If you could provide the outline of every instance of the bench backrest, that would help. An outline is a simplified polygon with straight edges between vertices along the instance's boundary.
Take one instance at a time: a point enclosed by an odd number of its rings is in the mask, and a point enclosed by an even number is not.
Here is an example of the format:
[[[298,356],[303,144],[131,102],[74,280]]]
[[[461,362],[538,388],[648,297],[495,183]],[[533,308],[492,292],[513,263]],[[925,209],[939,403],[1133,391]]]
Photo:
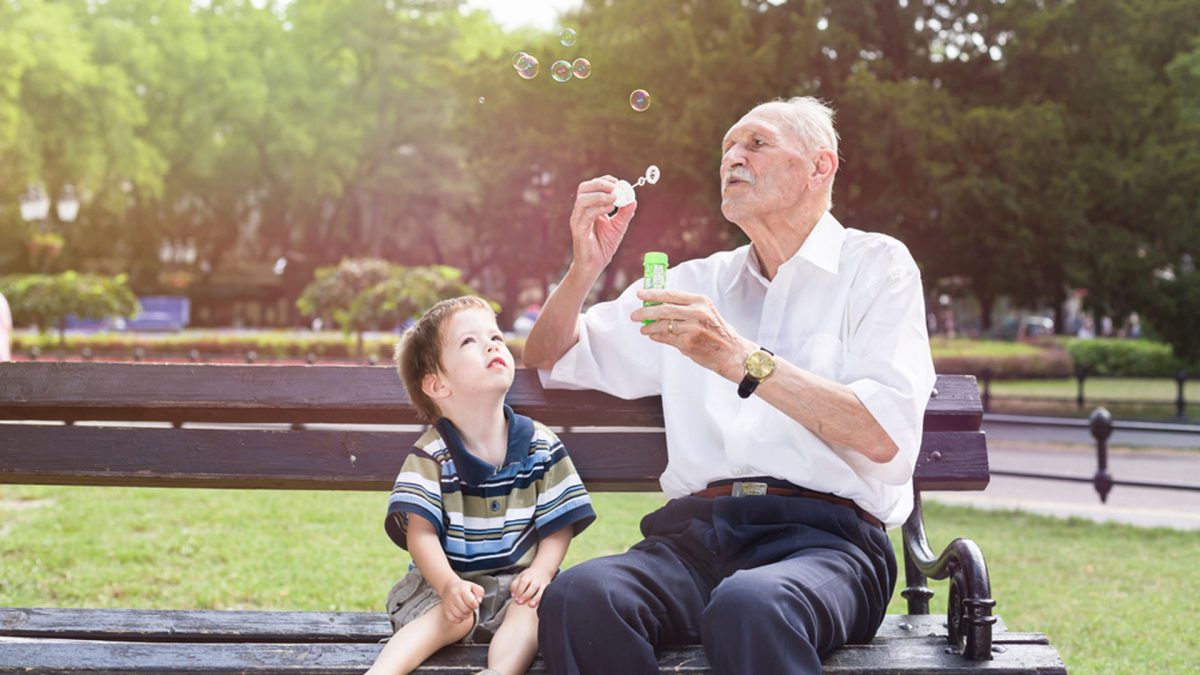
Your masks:
[[[393,368],[381,366],[261,366],[101,363],[20,363],[0,363],[0,420],[21,420],[18,424],[0,424],[0,483],[197,487],[389,490],[406,453],[423,429]],[[535,371],[519,370],[507,400],[517,411],[557,428],[585,482],[594,490],[659,490],[658,478],[667,463],[660,398],[655,397],[628,401],[589,391],[542,390]],[[978,388],[972,376],[942,375],[926,408],[923,441],[914,479],[917,490],[981,490],[988,484],[988,467]],[[49,425],[38,421],[88,421],[205,423],[176,429],[155,425]],[[338,428],[288,428],[295,424],[337,424]],[[258,424],[217,429],[219,423]]]

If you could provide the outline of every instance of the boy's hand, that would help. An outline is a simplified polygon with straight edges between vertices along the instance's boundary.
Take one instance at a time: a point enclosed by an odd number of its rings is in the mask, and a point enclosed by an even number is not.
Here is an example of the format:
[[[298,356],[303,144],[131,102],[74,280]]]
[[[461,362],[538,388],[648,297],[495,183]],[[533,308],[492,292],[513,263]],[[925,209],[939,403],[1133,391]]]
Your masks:
[[[475,610],[479,607],[484,595],[484,589],[479,585],[463,579],[455,579],[446,585],[439,593],[442,600],[443,615],[449,620],[455,623],[460,623],[473,617]]]
[[[553,574],[546,572],[534,567],[529,567],[516,576],[512,582],[510,588],[514,601],[520,604],[526,604],[531,608],[537,608],[540,599],[545,588],[553,578]]]

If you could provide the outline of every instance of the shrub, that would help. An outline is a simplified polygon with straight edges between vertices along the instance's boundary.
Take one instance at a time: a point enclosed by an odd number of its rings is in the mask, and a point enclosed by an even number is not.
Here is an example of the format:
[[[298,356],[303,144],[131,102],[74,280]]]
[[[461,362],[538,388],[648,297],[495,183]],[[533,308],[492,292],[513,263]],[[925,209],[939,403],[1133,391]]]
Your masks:
[[[1068,342],[1066,348],[1076,366],[1085,369],[1090,375],[1099,375],[1129,377],[1149,377],[1172,376],[1184,365],[1175,357],[1171,345],[1147,340],[1107,338],[1075,339]]]
[[[1006,356],[959,355],[935,356],[935,368],[938,373],[947,374],[970,374],[982,379],[985,369],[991,371],[991,377],[997,379],[1026,379],[1069,377],[1073,372],[1072,359],[1064,350],[1048,348],[1035,353]]]

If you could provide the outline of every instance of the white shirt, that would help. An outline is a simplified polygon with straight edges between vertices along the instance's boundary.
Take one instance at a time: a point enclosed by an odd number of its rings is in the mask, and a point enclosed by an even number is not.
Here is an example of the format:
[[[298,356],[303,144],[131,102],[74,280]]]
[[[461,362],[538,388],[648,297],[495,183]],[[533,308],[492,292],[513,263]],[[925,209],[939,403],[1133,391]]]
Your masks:
[[[626,399],[662,394],[669,463],[659,482],[669,498],[688,495],[716,480],[765,475],[852,500],[890,527],[902,524],[912,509],[912,474],[922,437],[923,414],[935,381],[919,270],[906,247],[892,237],[845,228],[827,212],[794,256],[769,281],[762,275],[751,245],[682,263],[668,272],[668,287],[707,296],[738,333],[800,368],[849,386],[900,449],[892,461],[880,465],[854,452],[853,467],[812,432],[759,397],[739,398],[736,384],[696,364],[673,347],[652,342],[629,317],[642,302],[634,295],[643,283],[635,282],[615,300],[597,304],[579,316],[579,341],[548,371],[539,371],[544,387],[596,389]]]

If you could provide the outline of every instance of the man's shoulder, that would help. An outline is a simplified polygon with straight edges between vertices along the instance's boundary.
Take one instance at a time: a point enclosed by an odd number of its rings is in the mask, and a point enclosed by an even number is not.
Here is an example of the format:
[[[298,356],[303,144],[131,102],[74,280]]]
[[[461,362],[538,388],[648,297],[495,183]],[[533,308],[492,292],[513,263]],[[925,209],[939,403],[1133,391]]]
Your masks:
[[[891,276],[918,270],[915,261],[906,245],[895,237],[879,232],[870,232],[852,228],[846,228],[842,254],[843,261],[858,266],[866,265],[874,271]]]

